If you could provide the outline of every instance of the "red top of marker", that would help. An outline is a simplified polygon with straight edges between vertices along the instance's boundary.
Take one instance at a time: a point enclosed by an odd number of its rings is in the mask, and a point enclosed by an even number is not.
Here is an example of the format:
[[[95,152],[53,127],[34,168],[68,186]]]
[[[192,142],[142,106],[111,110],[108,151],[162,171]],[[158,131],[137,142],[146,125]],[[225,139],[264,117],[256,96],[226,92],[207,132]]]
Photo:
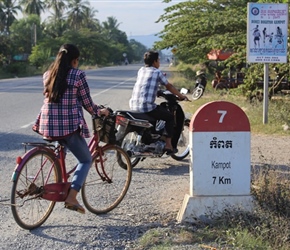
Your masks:
[[[214,101],[203,105],[196,111],[191,120],[190,125],[190,131],[195,132],[207,132],[211,131],[215,132],[238,131],[250,131],[250,124],[248,118],[242,109],[238,106],[230,102],[222,101]]]

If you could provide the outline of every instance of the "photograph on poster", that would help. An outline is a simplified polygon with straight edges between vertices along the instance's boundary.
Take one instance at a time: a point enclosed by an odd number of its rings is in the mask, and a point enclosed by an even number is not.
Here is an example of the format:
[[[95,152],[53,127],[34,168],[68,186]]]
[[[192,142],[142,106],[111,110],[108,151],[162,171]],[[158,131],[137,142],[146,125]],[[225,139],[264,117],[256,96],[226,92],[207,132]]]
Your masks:
[[[248,3],[248,18],[247,41],[247,56],[249,62],[267,62],[272,63],[283,62],[287,62],[287,47],[288,25],[288,4],[266,4]]]

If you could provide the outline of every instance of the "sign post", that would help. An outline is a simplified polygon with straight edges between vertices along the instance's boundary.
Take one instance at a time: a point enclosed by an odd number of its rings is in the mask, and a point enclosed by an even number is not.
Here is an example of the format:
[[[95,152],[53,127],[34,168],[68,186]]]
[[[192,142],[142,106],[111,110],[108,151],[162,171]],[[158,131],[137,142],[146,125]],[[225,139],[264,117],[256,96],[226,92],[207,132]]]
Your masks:
[[[190,125],[190,151],[191,155],[190,174],[190,193],[185,196],[182,207],[178,213],[177,220],[192,222],[198,219],[202,220],[210,216],[227,208],[236,207],[240,209],[248,210],[252,210],[252,198],[250,194],[250,123],[244,111],[234,104],[229,102],[219,101],[215,101],[206,104],[199,108],[193,116]]]
[[[288,31],[288,4],[262,3],[248,3],[247,38],[247,61],[251,63],[264,63],[264,85],[263,122],[265,125],[268,121],[268,95],[269,63],[287,63]]]

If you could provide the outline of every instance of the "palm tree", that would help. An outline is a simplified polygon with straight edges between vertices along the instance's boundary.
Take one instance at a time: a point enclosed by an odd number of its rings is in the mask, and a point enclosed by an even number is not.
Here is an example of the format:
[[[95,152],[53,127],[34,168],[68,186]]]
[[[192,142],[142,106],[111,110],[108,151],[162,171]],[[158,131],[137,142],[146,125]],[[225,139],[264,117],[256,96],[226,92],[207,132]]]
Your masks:
[[[16,21],[17,10],[21,10],[21,7],[18,5],[16,5],[17,0],[2,0],[0,3],[0,18],[1,22],[0,26],[0,30],[2,34],[9,34],[9,28],[13,22],[15,19]]]
[[[29,15],[30,14],[36,14],[36,15],[40,16],[41,12],[44,12],[45,10],[45,5],[43,1],[39,0],[20,0],[19,2],[21,6],[23,6],[24,13]]]
[[[119,38],[120,34],[120,30],[118,28],[120,24],[115,17],[108,17],[106,21],[101,24],[103,24],[104,34],[107,38],[107,39],[112,40],[117,42]]]
[[[44,0],[46,8],[53,10],[51,11],[52,15],[48,17],[46,21],[44,22],[45,28],[45,33],[49,36],[54,38],[59,37],[61,37],[67,28],[67,26],[66,21],[64,16],[64,12],[67,7],[66,1],[60,0]]]
[[[64,18],[60,18],[58,19],[53,15],[49,17],[48,18],[48,19],[44,21],[43,25],[45,26],[44,30],[44,34],[50,37],[55,38],[63,36],[64,32],[68,30],[68,26],[66,21]]]
[[[108,30],[114,30],[118,29],[118,28],[120,24],[119,22],[118,24],[118,20],[115,17],[111,16],[112,17],[108,17],[107,20],[108,21],[103,22],[103,27]]]
[[[76,30],[80,28],[85,24],[87,17],[86,18],[86,13],[88,13],[88,9],[91,9],[89,1],[85,0],[68,0],[68,5],[67,20],[69,25]]]
[[[66,1],[60,0],[45,0],[46,9],[47,8],[52,9],[53,11],[53,17],[57,20],[59,20],[63,18],[63,14],[65,9],[67,8]]]
[[[88,28],[93,31],[99,31],[101,30],[101,26],[99,21],[96,17],[95,19],[95,15],[98,11],[93,8],[86,8],[85,11],[85,17],[84,24],[86,28]]]

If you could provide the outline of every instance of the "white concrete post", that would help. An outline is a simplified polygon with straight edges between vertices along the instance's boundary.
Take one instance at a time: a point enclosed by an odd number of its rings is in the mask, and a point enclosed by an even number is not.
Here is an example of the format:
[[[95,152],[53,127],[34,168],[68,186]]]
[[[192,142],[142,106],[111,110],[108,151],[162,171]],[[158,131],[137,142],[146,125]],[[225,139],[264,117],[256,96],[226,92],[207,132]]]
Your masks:
[[[206,104],[199,108],[192,117],[190,127],[190,152],[191,156],[190,167],[190,194],[186,194],[181,208],[177,216],[177,220],[191,222],[198,220],[204,220],[218,212],[230,207],[237,207],[241,209],[248,210],[252,210],[252,198],[250,194],[250,129],[249,121],[243,110],[233,103],[221,101],[215,101]]]

